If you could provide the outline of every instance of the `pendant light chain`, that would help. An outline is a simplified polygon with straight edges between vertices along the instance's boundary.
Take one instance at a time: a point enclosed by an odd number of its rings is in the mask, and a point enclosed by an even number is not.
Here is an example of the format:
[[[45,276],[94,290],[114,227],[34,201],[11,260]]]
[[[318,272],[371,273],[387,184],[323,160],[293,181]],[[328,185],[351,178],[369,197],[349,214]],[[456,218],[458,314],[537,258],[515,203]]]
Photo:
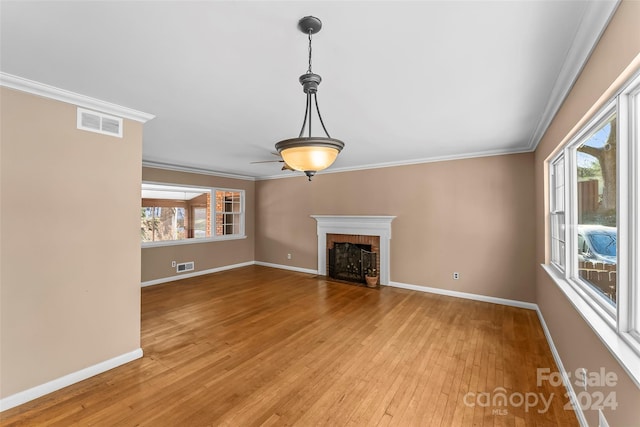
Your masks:
[[[312,94],[308,92],[307,93],[305,108],[305,113],[303,122],[299,137],[300,138],[303,134],[307,125],[308,120],[308,134],[311,138],[311,127],[312,113],[311,109],[312,103],[311,98]],[[308,35],[309,44],[308,49],[308,65],[307,74],[312,74],[312,30],[309,28]]]
[[[308,68],[307,73],[312,73],[312,31],[313,30],[309,29],[308,34],[309,45],[308,50]]]

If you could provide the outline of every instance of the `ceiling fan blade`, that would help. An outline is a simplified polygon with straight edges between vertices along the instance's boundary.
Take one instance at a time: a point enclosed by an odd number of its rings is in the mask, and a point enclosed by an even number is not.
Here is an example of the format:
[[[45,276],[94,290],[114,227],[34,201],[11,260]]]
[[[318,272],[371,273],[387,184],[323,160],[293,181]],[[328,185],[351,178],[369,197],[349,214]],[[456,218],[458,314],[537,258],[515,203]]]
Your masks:
[[[251,164],[266,163],[283,162],[285,161],[283,160],[268,160],[264,161],[255,161],[249,163]]]
[[[271,152],[271,154],[280,158],[279,160],[270,160],[256,161],[250,162],[250,164],[271,163],[283,163],[281,170],[296,171],[288,165],[282,158],[280,154],[280,153],[275,152]]]

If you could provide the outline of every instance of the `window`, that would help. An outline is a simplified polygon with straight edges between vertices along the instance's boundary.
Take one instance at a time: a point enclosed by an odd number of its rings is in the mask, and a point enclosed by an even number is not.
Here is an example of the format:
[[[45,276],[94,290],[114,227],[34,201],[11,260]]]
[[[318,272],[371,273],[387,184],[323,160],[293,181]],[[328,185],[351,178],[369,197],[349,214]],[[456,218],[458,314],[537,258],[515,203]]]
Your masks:
[[[193,219],[193,238],[199,238],[206,237],[210,236],[210,222],[208,221],[209,215],[209,209],[206,207],[193,207],[192,211]]]
[[[550,265],[545,268],[583,316],[636,381],[640,384],[640,289],[638,284],[640,253],[639,195],[640,179],[638,172],[640,165],[640,75],[636,77],[624,88],[548,162],[549,176],[549,233]]]
[[[156,246],[160,245],[207,241],[232,238],[244,238],[244,191],[211,188],[189,187],[163,184],[143,183],[141,195],[141,240],[145,246]]]
[[[244,224],[243,201],[242,192],[235,190],[217,190],[215,193],[216,204],[215,211],[216,236],[233,235],[239,235],[244,234],[243,225]]]
[[[551,188],[550,192],[551,196],[551,211],[550,215],[551,239],[551,261],[563,271],[565,267],[565,224],[564,199],[565,195],[564,182],[564,158],[560,156],[551,166]]]
[[[576,253],[578,261],[578,277],[592,289],[601,299],[614,306],[616,305],[617,276],[617,189],[618,185],[617,168],[617,138],[615,105],[611,103],[603,120],[597,122],[594,129],[579,140],[575,153],[575,170],[571,173],[575,175],[577,202],[575,206],[577,216],[575,230],[578,240]]]

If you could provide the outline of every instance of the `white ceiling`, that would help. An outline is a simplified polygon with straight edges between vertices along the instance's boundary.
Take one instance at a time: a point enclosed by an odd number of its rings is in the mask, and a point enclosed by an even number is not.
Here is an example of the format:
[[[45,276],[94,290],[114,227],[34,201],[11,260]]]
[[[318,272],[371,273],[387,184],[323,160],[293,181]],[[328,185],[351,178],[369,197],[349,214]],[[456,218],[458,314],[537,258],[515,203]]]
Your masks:
[[[311,14],[323,20],[323,30],[313,37],[313,71],[323,76],[317,99],[330,136],[345,141],[345,148],[330,171],[533,150],[537,144],[617,5],[617,1],[204,1],[156,2],[146,1],[62,2],[1,1],[1,71],[155,115],[144,127],[143,161],[252,177],[292,176],[277,163],[250,164],[254,161],[273,160],[274,143],[298,135],[303,118],[305,97],[297,78],[307,70],[307,38],[296,29],[299,18]]]

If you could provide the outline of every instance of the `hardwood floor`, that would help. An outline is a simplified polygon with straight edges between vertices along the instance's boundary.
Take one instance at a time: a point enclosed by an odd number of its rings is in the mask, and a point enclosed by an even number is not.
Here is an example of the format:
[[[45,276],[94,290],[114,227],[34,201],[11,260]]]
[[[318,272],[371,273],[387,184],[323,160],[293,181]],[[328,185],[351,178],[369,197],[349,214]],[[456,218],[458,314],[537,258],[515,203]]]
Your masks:
[[[143,358],[0,414],[2,425],[139,425],[162,426],[252,425],[413,426],[578,426],[574,411],[564,409],[566,389],[545,384],[536,386],[536,368],[557,371],[535,311],[392,288],[370,289],[326,280],[322,277],[257,266],[253,266],[142,289],[142,336]],[[533,401],[533,395],[552,400],[546,412],[543,402],[526,409],[520,397]],[[506,407],[494,399],[502,392],[507,398]]]

